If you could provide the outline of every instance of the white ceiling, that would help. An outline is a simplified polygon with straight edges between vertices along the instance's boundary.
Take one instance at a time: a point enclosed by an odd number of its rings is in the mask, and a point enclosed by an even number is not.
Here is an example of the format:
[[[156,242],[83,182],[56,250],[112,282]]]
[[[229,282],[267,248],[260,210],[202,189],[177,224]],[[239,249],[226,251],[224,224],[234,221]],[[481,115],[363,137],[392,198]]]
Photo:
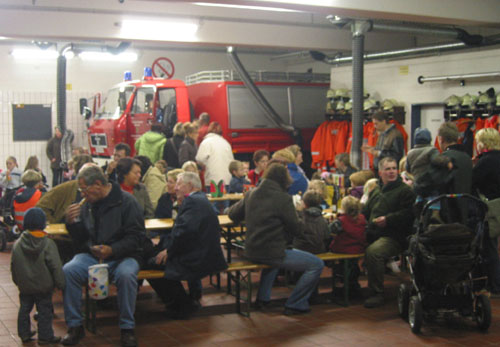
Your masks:
[[[0,0],[0,36],[8,37],[16,42],[28,42],[32,40],[66,43],[91,42],[116,44],[122,41],[131,41],[134,48],[223,50],[225,46],[234,45],[243,50],[275,54],[308,50],[318,50],[326,52],[349,52],[351,48],[351,33],[349,29],[338,29],[326,19],[327,14],[351,18],[420,23],[427,25],[455,25],[473,33],[488,35],[500,33],[500,0],[294,0],[290,1],[244,0],[220,1],[200,0],[204,2],[284,8],[299,12],[274,12],[258,10],[199,6],[193,1],[139,0]],[[194,39],[177,41],[152,39],[148,36],[140,39],[125,35],[120,28],[124,19],[141,19],[153,21],[187,20],[197,22],[200,26]],[[449,38],[420,36],[404,33],[368,32],[365,41],[365,51],[376,52],[427,45],[436,42],[450,42]],[[2,45],[13,41],[2,40]]]

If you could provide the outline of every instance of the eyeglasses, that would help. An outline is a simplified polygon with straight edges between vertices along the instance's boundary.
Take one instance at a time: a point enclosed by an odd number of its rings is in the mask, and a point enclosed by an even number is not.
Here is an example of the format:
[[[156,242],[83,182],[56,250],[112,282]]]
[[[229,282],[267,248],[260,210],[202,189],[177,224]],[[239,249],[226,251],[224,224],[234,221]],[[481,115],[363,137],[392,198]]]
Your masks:
[[[80,188],[79,186],[78,190],[80,193],[84,193],[87,194],[89,189],[94,185],[90,185],[84,188]]]

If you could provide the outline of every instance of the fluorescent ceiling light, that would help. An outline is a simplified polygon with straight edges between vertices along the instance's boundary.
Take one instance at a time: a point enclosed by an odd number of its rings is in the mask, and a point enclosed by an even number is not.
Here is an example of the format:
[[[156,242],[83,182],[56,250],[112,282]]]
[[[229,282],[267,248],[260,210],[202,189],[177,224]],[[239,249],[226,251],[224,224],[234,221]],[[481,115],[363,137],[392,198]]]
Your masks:
[[[82,60],[89,61],[103,61],[126,62],[132,62],[136,61],[138,57],[136,53],[130,52],[126,52],[118,54],[113,54],[106,52],[82,52],[78,55]]]
[[[130,20],[126,19],[122,21],[120,34],[125,38],[130,39],[169,41],[196,41],[196,33],[198,29],[198,24],[194,22],[184,21],[166,21],[144,20]]]
[[[19,59],[29,59],[33,60],[50,59],[56,59],[59,55],[58,51],[52,50],[30,49],[13,49],[11,53],[14,58]]]
[[[2,36],[1,37],[0,35],[0,40],[5,40],[9,38]]]
[[[237,9],[241,9],[258,10],[263,11],[284,12],[302,12],[302,11],[283,8],[271,7],[258,6],[240,5],[231,4],[213,3],[197,2],[193,4],[200,6],[215,7],[233,8]]]

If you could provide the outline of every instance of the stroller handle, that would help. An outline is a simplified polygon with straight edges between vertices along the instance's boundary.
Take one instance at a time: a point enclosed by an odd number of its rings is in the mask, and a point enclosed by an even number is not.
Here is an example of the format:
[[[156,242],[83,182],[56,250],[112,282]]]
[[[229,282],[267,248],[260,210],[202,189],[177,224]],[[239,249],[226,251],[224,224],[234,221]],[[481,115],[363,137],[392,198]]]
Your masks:
[[[444,199],[448,199],[467,198],[472,200],[479,204],[483,210],[485,214],[488,208],[485,202],[480,199],[479,198],[467,193],[461,193],[459,194],[443,194],[436,197],[426,203],[423,208],[421,213],[424,214],[430,207],[430,206],[439,201]]]

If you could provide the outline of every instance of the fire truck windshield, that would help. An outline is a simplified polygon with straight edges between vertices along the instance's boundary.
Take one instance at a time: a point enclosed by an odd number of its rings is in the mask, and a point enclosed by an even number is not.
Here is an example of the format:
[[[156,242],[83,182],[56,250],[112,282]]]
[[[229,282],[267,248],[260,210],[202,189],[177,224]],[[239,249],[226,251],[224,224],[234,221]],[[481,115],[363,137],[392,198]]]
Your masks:
[[[101,106],[96,114],[95,119],[118,119],[125,110],[128,102],[133,92],[134,88],[133,86],[126,86],[124,87],[119,87],[111,89],[109,91]]]

